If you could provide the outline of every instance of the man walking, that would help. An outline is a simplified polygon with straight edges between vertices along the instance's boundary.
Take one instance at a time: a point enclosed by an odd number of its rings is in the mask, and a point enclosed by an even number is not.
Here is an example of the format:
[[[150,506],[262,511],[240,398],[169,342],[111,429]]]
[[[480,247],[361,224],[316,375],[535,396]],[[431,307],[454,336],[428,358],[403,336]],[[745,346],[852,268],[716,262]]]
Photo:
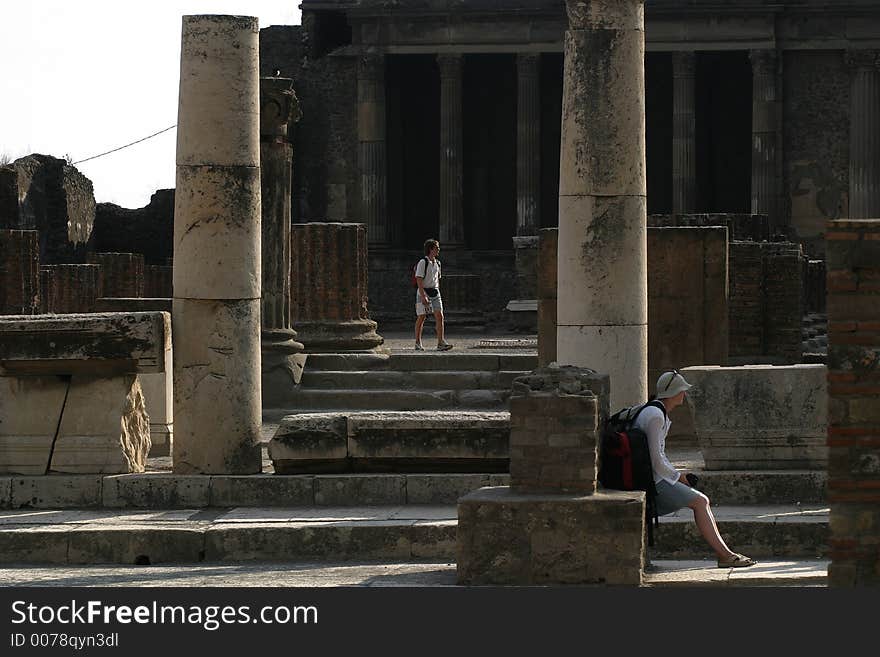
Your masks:
[[[438,343],[437,351],[446,351],[452,349],[453,345],[444,340],[444,319],[442,301],[440,290],[441,266],[438,257],[440,249],[439,242],[434,239],[427,239],[424,244],[424,256],[417,265],[415,275],[417,284],[416,303],[415,350],[423,352],[422,340],[422,332],[427,315],[431,313],[435,318]]]

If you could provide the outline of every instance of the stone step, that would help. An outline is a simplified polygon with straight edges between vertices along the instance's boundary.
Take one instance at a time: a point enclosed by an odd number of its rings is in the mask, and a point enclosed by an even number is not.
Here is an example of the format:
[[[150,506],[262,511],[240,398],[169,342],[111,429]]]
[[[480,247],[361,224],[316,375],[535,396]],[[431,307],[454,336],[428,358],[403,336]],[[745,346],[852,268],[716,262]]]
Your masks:
[[[395,390],[399,391],[416,390],[509,390],[515,379],[528,373],[527,371],[502,371],[498,370],[486,371],[469,370],[459,371],[420,371],[360,370],[337,371],[311,370],[304,371],[300,384],[300,389],[316,389]]]
[[[0,563],[98,564],[102,563],[135,564],[309,560],[313,561],[455,559],[457,518],[456,506],[319,507],[315,508],[238,508],[203,511],[190,509],[143,512],[94,510],[52,511],[10,511],[0,516]],[[788,507],[716,507],[715,512],[720,531],[732,548],[755,558],[825,558],[828,548],[828,510],[796,511]],[[648,551],[648,559],[683,559],[706,558],[709,549],[697,534],[693,522],[681,517],[664,520],[657,534],[657,545]]]
[[[301,411],[336,410],[426,410],[459,409],[507,410],[510,393],[509,389],[482,390],[478,389],[403,390],[391,389],[316,389],[297,387],[292,387],[286,390],[274,390],[270,393],[273,406],[294,408]]]
[[[386,370],[404,372],[425,371],[531,371],[537,367],[537,356],[530,354],[500,354],[464,353],[455,351],[437,352],[429,349],[423,352],[384,354],[347,354],[333,353],[308,355],[304,372],[319,370],[328,371],[357,370]]]
[[[820,559],[766,559],[749,568],[718,568],[715,560],[664,560],[654,559],[645,571],[642,586],[647,587],[816,587],[827,586],[829,561]]]
[[[288,475],[268,474],[240,476],[234,475],[176,475],[165,471],[119,475],[0,476],[0,509],[133,508],[145,509],[172,508],[310,506],[376,504],[455,504],[459,498],[480,487],[509,485],[509,475],[505,473],[361,473]],[[713,505],[743,505],[787,502],[793,505],[815,505],[825,503],[825,472],[697,472],[700,477],[699,488],[709,496]]]

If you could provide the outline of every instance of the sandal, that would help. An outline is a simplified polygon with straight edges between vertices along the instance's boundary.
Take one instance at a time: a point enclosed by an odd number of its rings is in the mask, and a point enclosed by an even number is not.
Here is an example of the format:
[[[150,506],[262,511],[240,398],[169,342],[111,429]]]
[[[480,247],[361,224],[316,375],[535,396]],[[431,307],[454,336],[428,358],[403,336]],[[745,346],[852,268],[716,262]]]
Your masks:
[[[735,553],[733,556],[728,559],[723,560],[719,559],[717,564],[719,568],[728,568],[749,567],[755,565],[756,561],[744,555]]]

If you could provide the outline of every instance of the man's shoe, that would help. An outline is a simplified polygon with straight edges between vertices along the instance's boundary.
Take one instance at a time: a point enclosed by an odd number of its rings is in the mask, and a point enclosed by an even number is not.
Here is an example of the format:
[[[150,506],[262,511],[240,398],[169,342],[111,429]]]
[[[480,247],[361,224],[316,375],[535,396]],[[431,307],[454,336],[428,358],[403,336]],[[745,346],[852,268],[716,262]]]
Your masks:
[[[439,351],[447,351],[452,349],[453,345],[445,342],[443,343],[438,344],[437,349]]]
[[[415,345],[415,350],[418,351],[424,351],[424,347],[423,346],[420,342],[416,342]]]

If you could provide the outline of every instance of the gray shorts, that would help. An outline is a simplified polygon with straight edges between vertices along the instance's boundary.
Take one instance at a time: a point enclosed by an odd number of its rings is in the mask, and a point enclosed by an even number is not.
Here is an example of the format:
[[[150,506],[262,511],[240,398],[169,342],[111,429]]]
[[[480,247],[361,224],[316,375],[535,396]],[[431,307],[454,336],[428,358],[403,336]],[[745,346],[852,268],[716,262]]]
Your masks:
[[[441,294],[438,289],[437,295],[434,297],[427,296],[429,304],[428,306],[423,304],[419,294],[417,292],[415,306],[417,315],[423,315],[430,314],[432,315],[437,312],[442,312],[443,308]]]
[[[665,480],[661,480],[655,484],[657,493],[656,499],[658,515],[666,515],[687,507],[696,499],[700,496],[700,493],[694,489],[678,481],[672,484]]]

